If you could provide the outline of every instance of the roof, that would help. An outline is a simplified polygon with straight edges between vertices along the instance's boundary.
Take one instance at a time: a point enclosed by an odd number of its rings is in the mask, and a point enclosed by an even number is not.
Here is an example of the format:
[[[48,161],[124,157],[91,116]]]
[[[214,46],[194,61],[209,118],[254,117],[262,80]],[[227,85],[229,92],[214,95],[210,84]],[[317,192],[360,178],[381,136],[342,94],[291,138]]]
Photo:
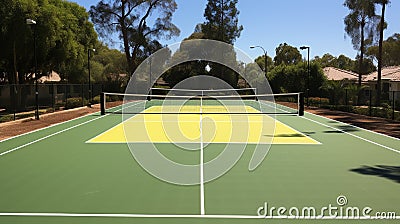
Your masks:
[[[339,81],[344,79],[353,80],[358,80],[358,74],[350,71],[343,70],[338,68],[330,67],[325,67],[323,70],[325,75],[329,81],[330,80]]]
[[[40,83],[51,82],[59,82],[61,81],[61,77],[56,72],[52,71],[48,76],[43,76],[38,79],[39,84]]]
[[[388,67],[382,68],[382,79],[393,81],[400,81],[400,66],[392,66]],[[366,81],[376,81],[377,79],[377,71],[372,73],[371,73],[364,78],[363,80]]]

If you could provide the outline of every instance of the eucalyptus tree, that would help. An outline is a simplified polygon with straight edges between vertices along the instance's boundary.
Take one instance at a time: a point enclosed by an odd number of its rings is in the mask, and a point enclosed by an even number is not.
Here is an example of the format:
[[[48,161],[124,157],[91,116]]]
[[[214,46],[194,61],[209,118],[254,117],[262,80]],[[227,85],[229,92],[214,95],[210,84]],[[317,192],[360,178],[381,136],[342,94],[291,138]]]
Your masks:
[[[346,7],[350,10],[349,14],[344,18],[345,30],[348,35],[352,40],[353,47],[360,52],[359,55],[359,67],[358,72],[359,74],[358,85],[361,86],[361,81],[362,77],[365,73],[363,60],[366,49],[366,45],[372,44],[375,38],[376,34],[376,27],[378,23],[379,19],[375,12],[375,7],[374,0],[345,0],[344,5]]]
[[[379,27],[379,44],[378,61],[377,90],[376,105],[379,106],[381,101],[381,94],[382,86],[381,82],[382,70],[382,66],[383,46],[383,32],[386,27],[385,20],[384,21],[385,15],[385,13],[386,5],[390,3],[390,1],[388,0],[375,0],[376,4],[380,4],[381,6],[381,11]]]
[[[112,39],[117,34],[122,41],[123,48],[130,72],[132,74],[141,61],[141,56],[150,54],[162,46],[158,41],[161,38],[169,39],[174,36],[178,36],[180,31],[176,25],[172,23],[172,17],[177,7],[175,0],[102,0],[95,5],[91,7],[89,13],[101,37]]]

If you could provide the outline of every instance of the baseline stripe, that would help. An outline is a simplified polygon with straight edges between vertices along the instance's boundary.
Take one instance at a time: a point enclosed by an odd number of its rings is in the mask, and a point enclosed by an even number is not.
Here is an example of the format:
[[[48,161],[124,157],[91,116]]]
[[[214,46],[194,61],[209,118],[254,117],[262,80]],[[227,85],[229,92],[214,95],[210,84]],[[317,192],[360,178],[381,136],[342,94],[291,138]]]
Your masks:
[[[394,216],[386,219],[382,219],[378,216],[361,216],[357,217],[337,216],[317,216],[313,217],[307,216],[266,216],[244,215],[198,215],[164,214],[97,214],[63,213],[0,213],[0,216],[6,216],[29,217],[92,217],[125,218],[189,218],[212,219],[291,219],[314,220],[373,220],[377,219],[382,220],[399,220],[400,216]]]

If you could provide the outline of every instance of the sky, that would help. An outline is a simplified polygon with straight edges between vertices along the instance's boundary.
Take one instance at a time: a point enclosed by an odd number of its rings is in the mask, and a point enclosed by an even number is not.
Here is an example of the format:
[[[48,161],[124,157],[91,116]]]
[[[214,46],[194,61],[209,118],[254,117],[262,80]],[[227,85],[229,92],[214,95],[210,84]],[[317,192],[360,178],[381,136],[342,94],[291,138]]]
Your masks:
[[[357,54],[351,43],[351,38],[345,34],[343,20],[349,12],[347,8],[343,6],[344,0],[281,0],[277,1],[267,0],[239,0],[237,7],[240,12],[239,17],[239,24],[244,27],[240,37],[236,40],[235,46],[248,54],[252,59],[264,54],[260,48],[250,49],[249,47],[253,45],[257,45],[261,46],[268,52],[268,56],[274,57],[276,47],[283,42],[295,47],[299,47],[305,45],[310,47],[310,57],[320,56],[321,57],[326,53],[336,56],[343,54],[354,59]],[[204,10],[206,6],[207,0],[176,0],[178,7],[173,16],[173,22],[181,31],[180,36],[172,38],[171,40],[160,40],[161,43],[169,45],[179,42],[193,33],[196,24],[204,22]],[[384,40],[396,33],[400,33],[400,1],[396,0],[392,0],[390,5],[386,9],[385,19],[388,24],[388,29],[385,30]],[[96,4],[99,0],[71,0],[83,6],[87,9]],[[303,57],[306,57],[307,51],[302,51]],[[380,14],[380,7],[376,11]]]

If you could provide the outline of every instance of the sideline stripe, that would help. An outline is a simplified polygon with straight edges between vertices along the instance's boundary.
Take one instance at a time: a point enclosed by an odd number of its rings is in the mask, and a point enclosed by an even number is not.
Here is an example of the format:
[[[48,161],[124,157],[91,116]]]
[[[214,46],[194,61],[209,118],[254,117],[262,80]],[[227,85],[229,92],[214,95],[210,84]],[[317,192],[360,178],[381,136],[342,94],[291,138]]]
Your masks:
[[[266,216],[244,215],[184,215],[174,214],[176,215],[168,214],[97,214],[63,213],[0,213],[0,216],[6,216],[29,217],[97,217],[120,218],[190,218],[213,219],[291,219],[314,220],[377,220],[399,220],[400,216],[394,216],[386,219],[382,219],[378,216],[361,216],[357,217],[337,216],[317,216],[313,217],[307,216]]]
[[[400,154],[400,151],[392,148],[375,142],[345,131],[328,125],[322,123],[314,120],[310,118],[304,117],[306,116],[301,116],[302,118],[318,124],[332,129],[349,135],[351,136],[367,142],[378,146],[389,150]],[[362,128],[349,124],[332,119],[328,118],[318,115],[307,112],[309,115],[312,115],[329,120],[338,122],[355,128],[369,132],[374,134],[383,135],[381,136],[392,138],[390,139],[400,140],[400,139],[394,138],[394,137],[379,133],[369,130]],[[279,108],[275,108],[279,110],[287,112],[284,110]]]
[[[0,153],[0,156],[2,156],[20,149],[33,144],[41,141],[54,136],[72,129],[83,125],[99,119],[104,117],[106,116],[101,116],[87,121],[70,127],[46,136],[30,142],[12,149],[4,152],[2,153]]]
[[[318,124],[337,131],[347,134],[351,136],[367,142],[378,146],[389,150],[400,154],[400,151],[392,148],[375,142],[364,138],[345,131],[328,125],[322,123],[309,118],[303,116],[303,119],[305,119]]]
[[[109,114],[105,114],[107,115],[97,117],[93,119],[87,121],[70,127],[46,136],[35,140],[7,151],[0,153],[0,157],[25,147],[41,141],[59,134],[75,128],[91,122],[108,116]],[[89,114],[79,118],[73,119],[74,120],[88,116],[92,114]],[[34,132],[45,129],[44,127],[43,129],[39,129],[31,132],[31,133]],[[72,120],[69,120],[69,121],[62,122],[65,123],[72,121]],[[61,124],[61,123],[57,123],[59,124],[55,124],[54,126]],[[123,109],[123,106],[122,108],[117,110],[118,111]],[[47,127],[45,128],[50,128],[51,126]],[[24,135],[28,134],[29,133],[25,133]],[[97,113],[99,112],[94,112]]]
[[[70,122],[83,118],[93,115],[100,112],[94,112],[80,117],[74,118],[73,119],[61,122],[49,125],[49,126],[37,129],[29,132],[23,133],[19,135],[13,136],[12,137],[1,140],[0,139],[0,143],[16,138],[20,137],[33,133],[47,129],[53,127]]]
[[[5,155],[11,152],[21,149],[25,147],[44,140],[54,136],[70,130],[83,125],[102,118],[109,116],[111,114],[105,114],[107,115],[97,117],[95,118],[76,125],[72,126],[68,128],[54,133],[27,143],[23,145],[21,145],[17,147],[4,152],[0,153],[0,157]],[[113,108],[122,107],[114,112],[122,110],[125,107],[121,106],[117,106]],[[135,106],[141,102],[137,103],[127,107]],[[65,123],[68,122],[73,121],[71,120],[69,121],[65,121]],[[75,118],[77,119],[82,118],[82,117],[78,117],[80,118]],[[85,115],[84,117],[90,115]],[[39,130],[40,129],[34,131],[34,132]]]
[[[202,107],[203,107],[202,103],[202,99],[201,97],[200,104],[201,102],[200,109],[200,133],[200,209],[201,209],[200,213],[201,215],[205,215],[205,208],[204,189],[204,153],[203,134],[203,121]]]
[[[322,118],[332,121],[333,121],[346,125],[363,130],[371,133],[380,135],[386,137],[396,140],[400,141],[400,139],[389,135],[377,132],[360,127],[350,124],[346,123],[333,119],[329,118],[319,115],[315,114],[314,114],[306,111],[304,111],[310,115],[316,116]]]

